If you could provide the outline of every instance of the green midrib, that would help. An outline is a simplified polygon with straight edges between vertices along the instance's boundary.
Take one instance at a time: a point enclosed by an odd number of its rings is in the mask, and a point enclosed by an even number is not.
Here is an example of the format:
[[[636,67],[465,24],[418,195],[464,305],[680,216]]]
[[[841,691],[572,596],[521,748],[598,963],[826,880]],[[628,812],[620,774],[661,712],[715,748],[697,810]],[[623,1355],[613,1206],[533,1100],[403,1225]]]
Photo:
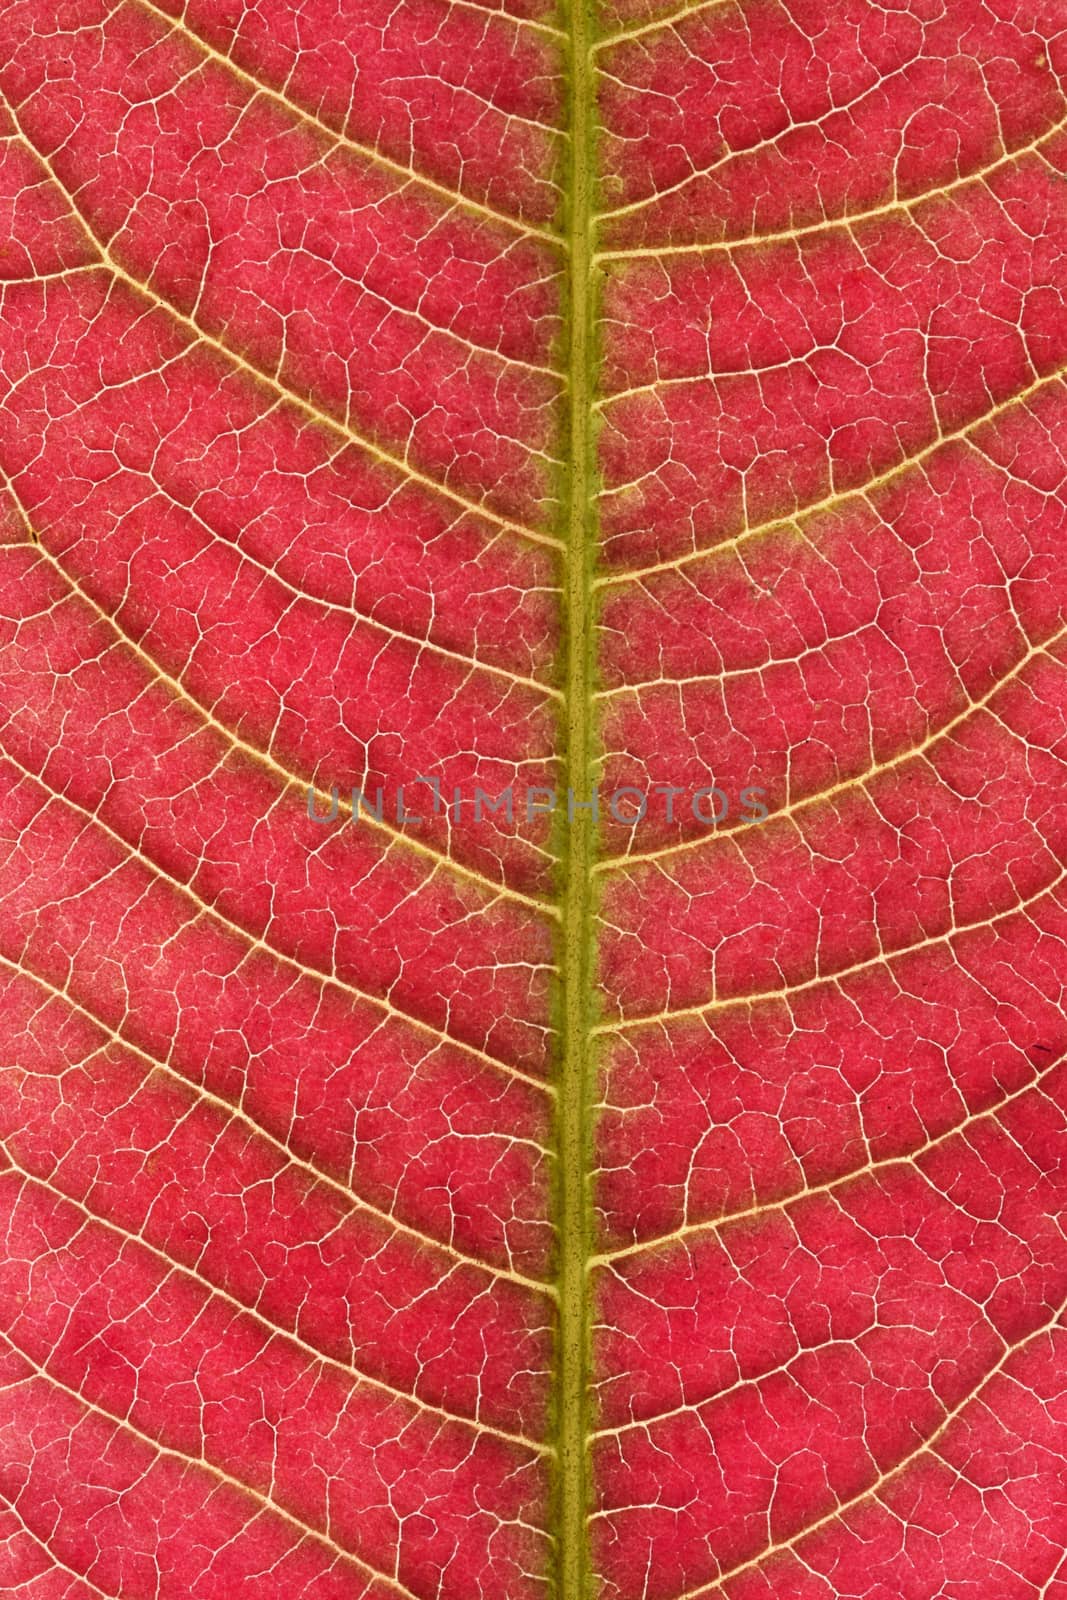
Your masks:
[[[582,809],[564,827],[561,958],[561,1061],[556,1135],[559,1320],[555,1406],[557,1451],[555,1509],[557,1600],[586,1600],[591,1591],[588,1542],[589,1328],[587,1270],[591,1249],[591,1108],[595,1087],[591,1029],[594,986],[592,874],[597,832],[589,811]],[[565,508],[567,553],[564,598],[566,784],[579,800],[591,796],[595,761],[592,698],[595,650],[592,586],[595,538],[595,465],[593,427],[595,288],[591,238],[595,173],[591,0],[569,0],[571,146],[567,205],[568,285],[569,452]]]

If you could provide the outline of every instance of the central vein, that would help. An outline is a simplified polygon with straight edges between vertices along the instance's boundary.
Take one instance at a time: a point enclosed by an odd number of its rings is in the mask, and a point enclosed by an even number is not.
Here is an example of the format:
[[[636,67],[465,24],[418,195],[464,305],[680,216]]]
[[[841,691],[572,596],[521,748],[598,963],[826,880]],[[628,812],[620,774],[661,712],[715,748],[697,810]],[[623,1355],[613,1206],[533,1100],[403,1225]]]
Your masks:
[[[561,943],[561,1061],[557,1121],[557,1211],[560,1301],[556,1404],[557,1462],[555,1521],[557,1537],[556,1600],[586,1600],[591,1593],[588,1536],[589,1337],[588,1264],[592,1253],[591,1152],[591,1109],[595,1094],[592,1029],[594,1000],[592,871],[598,830],[589,809],[582,807],[566,822]],[[592,587],[595,553],[595,450],[592,413],[595,351],[595,291],[592,236],[595,171],[591,0],[569,0],[569,64],[571,152],[567,189],[568,285],[569,450],[565,509],[567,556],[564,600],[566,783],[576,801],[588,801],[594,792],[595,764],[592,694],[596,647]]]

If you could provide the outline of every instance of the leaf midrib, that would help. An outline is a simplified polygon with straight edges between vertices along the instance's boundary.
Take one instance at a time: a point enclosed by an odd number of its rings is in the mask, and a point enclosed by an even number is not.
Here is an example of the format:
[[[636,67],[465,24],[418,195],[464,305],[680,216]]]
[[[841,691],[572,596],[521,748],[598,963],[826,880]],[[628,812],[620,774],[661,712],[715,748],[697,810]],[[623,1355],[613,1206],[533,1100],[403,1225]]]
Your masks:
[[[557,1461],[553,1501],[556,1542],[555,1583],[556,1600],[585,1600],[591,1591],[588,1543],[589,1347],[588,1267],[592,1253],[592,1211],[589,1181],[594,1074],[593,869],[597,830],[588,809],[570,814],[558,823],[564,831],[561,858],[562,927],[560,933],[560,1061],[556,1125],[559,1320],[554,1408]],[[568,451],[563,533],[565,541],[564,629],[565,689],[564,724],[566,785],[579,801],[590,798],[596,756],[592,698],[596,655],[593,595],[595,533],[594,342],[596,280],[592,238],[595,171],[591,0],[569,0],[569,114],[571,153],[566,185],[567,291]]]

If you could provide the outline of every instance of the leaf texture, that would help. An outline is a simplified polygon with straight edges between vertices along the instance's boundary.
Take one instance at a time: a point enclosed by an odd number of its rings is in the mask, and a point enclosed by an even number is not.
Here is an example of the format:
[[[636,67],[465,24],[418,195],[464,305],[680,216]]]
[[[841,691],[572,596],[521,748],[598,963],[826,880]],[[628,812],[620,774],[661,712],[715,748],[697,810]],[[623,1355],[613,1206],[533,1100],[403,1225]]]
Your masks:
[[[700,0],[673,11],[639,0],[553,10],[540,0],[4,1],[0,8],[0,1207],[0,1591],[48,1600],[1067,1600],[1064,1188],[1067,1024],[1067,26],[1060,0]],[[555,791],[555,813],[473,815],[472,795]],[[655,796],[641,820],[587,803],[594,788]],[[716,784],[729,803],[714,827],[689,801]]]

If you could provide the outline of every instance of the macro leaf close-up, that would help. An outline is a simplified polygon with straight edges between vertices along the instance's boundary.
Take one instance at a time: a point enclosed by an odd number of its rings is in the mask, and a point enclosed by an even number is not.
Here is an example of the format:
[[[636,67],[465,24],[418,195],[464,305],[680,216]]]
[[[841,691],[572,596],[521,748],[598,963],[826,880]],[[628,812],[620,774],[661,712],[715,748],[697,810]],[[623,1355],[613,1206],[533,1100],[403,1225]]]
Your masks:
[[[301,0],[0,0],[0,1597],[33,1600],[1067,1600],[1067,8],[1056,0]]]

